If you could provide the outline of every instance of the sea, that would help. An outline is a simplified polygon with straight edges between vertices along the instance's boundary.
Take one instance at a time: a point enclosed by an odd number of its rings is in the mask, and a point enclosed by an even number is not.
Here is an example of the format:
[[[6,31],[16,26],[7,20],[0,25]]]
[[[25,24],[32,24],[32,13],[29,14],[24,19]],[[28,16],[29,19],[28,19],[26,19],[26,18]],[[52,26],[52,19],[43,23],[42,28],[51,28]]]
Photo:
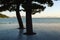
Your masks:
[[[12,17],[14,18],[0,18],[0,40],[60,40],[60,18],[32,18],[33,30],[34,33],[37,33],[34,35],[24,35],[25,32],[26,34],[26,30],[27,29],[21,30],[17,29],[19,28],[19,25],[16,17]],[[22,18],[23,24],[26,29],[26,19],[26,18]]]
[[[60,18],[32,18],[32,22],[35,23],[60,23]],[[0,24],[12,24],[15,23],[13,24],[18,23],[17,18],[15,17],[11,18],[0,18]],[[26,23],[26,18],[22,18],[23,23]]]

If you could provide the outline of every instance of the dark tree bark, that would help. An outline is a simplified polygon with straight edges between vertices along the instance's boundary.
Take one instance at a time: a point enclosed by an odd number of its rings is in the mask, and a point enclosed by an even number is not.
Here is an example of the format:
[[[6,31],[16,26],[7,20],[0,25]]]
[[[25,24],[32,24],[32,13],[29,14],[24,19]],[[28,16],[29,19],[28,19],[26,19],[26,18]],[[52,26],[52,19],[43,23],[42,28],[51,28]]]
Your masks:
[[[32,11],[31,6],[31,0],[27,0],[26,7],[27,5],[26,10],[26,33],[24,34],[28,35],[32,35],[36,33],[33,33],[32,21],[32,16],[31,15]]]
[[[19,25],[19,29],[24,29],[24,28],[23,24],[22,19],[19,12],[19,4],[17,4],[16,14]]]

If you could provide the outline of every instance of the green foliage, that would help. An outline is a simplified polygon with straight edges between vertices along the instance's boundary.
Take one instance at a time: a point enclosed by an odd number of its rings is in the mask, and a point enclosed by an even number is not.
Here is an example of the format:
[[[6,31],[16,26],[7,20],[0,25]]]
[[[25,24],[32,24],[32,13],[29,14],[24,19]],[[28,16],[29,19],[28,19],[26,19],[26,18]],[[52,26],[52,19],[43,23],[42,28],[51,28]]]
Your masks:
[[[9,10],[10,11],[16,11],[17,7],[17,5],[22,6],[24,8],[24,11],[26,11],[27,5],[26,3],[28,3],[26,2],[30,3],[26,0],[0,0],[0,6],[1,4],[0,8],[0,12],[3,11]],[[48,8],[49,7],[53,6],[53,1],[51,0],[31,0],[31,4],[32,4],[30,7],[32,10],[32,14],[34,14],[38,12],[45,11],[43,10],[47,7],[43,5],[47,4]],[[37,2],[38,3],[33,3],[33,2]],[[21,10],[20,8],[19,12]],[[30,5],[30,4],[29,4],[29,5]],[[22,11],[23,11],[23,10],[22,10]]]
[[[34,14],[38,12],[45,11],[43,10],[47,7],[43,5],[47,4],[48,8],[49,7],[53,6],[53,1],[51,0],[32,0],[32,2],[30,3],[32,3],[31,7],[32,11],[32,14]],[[25,2],[23,5],[22,3],[22,7],[26,10],[27,7]],[[36,3],[33,3],[34,2]],[[30,5],[30,4],[29,3],[29,5]]]

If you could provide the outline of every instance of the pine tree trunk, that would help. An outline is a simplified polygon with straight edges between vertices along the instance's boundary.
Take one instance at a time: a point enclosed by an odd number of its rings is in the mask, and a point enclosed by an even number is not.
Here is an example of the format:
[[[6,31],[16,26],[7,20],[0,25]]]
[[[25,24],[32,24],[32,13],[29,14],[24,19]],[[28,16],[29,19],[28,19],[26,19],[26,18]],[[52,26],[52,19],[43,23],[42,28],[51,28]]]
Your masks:
[[[31,15],[32,11],[31,6],[31,0],[29,1],[27,0],[26,7],[26,33],[24,34],[28,35],[32,35],[36,33],[33,33],[32,21],[32,16]]]
[[[22,19],[19,12],[19,5],[17,5],[16,14],[19,25],[19,29],[24,29],[24,28],[23,24]]]
[[[26,10],[26,30],[28,34],[34,33],[33,32],[32,22],[31,11],[32,13],[31,9],[30,10]]]

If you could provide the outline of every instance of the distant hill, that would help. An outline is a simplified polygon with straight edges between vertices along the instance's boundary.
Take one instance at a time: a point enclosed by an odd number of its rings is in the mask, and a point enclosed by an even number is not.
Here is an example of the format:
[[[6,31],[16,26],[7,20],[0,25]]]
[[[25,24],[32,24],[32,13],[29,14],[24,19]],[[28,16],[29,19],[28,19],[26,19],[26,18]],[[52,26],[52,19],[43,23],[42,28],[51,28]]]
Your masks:
[[[5,15],[0,13],[0,18],[9,18],[9,17]]]

